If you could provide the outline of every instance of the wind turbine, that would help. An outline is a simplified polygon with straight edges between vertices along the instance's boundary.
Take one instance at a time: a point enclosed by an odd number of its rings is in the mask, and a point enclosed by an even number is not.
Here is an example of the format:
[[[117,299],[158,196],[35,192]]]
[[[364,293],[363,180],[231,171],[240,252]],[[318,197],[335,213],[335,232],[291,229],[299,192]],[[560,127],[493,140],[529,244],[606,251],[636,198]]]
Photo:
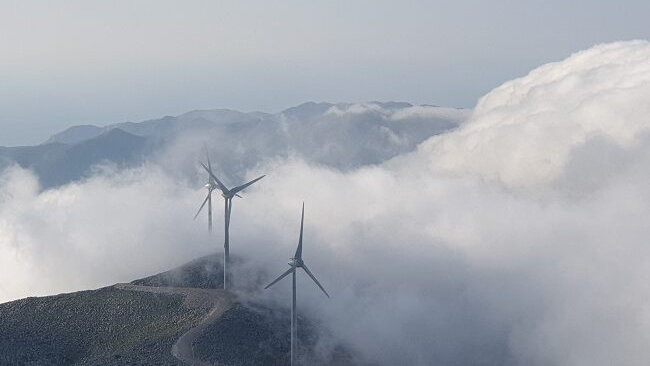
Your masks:
[[[212,233],[212,200],[211,195],[213,191],[218,188],[218,187],[211,175],[209,173],[208,178],[208,182],[204,186],[208,191],[207,195],[205,199],[197,212],[194,217],[195,220],[207,202],[208,204],[208,231]],[[208,171],[212,173],[212,169],[209,156],[206,152],[207,161],[208,165]]]
[[[263,175],[245,184],[229,189],[214,175],[208,156],[208,166],[201,162],[200,163],[204,169],[209,173],[209,181],[205,186],[208,190],[208,194],[199,210],[195,216],[195,219],[207,201],[209,203],[208,207],[209,227],[210,231],[212,226],[211,195],[213,190],[217,189],[221,191],[221,195],[224,199],[225,205],[224,217],[225,223],[225,228],[224,233],[225,237],[224,242],[224,262],[223,266],[224,274],[223,285],[226,290],[228,285],[229,243],[229,228],[232,203],[232,198],[236,196],[242,198],[238,193],[264,177],[266,176]]]
[[[303,234],[304,212],[304,204],[303,202],[302,210],[299,243],[293,258],[290,258],[290,262],[288,262],[290,268],[282,274],[275,280],[265,287],[267,289],[291,273],[292,275],[292,297],[291,320],[291,365],[293,366],[296,357],[297,335],[297,324],[296,301],[296,276],[297,268],[302,268],[323,292],[328,298],[330,297],[323,287],[318,281],[308,268],[302,259],[302,244]]]

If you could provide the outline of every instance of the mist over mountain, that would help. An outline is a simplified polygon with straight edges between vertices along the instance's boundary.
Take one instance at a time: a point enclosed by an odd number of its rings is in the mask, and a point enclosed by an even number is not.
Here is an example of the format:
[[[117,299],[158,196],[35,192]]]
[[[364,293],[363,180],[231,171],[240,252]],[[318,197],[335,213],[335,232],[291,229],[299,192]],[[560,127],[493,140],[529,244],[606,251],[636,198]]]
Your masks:
[[[38,174],[41,185],[46,188],[58,186],[92,175],[94,167],[99,164],[112,164],[119,168],[126,168],[134,166],[143,162],[148,153],[155,150],[154,143],[146,138],[128,133],[120,129],[116,128],[103,132],[96,136],[81,140],[73,144],[54,142],[36,146],[0,148],[0,166],[6,166],[16,163],[21,166],[33,170]]]
[[[308,102],[275,114],[257,112],[245,113],[226,109],[196,110],[175,117],[169,116],[137,123],[127,122],[100,127],[89,125],[74,126],[54,135],[43,144],[36,146],[0,148],[0,164],[7,165],[13,162],[35,171],[39,177],[41,185],[46,188],[58,186],[90,176],[93,165],[112,163],[121,168],[136,166],[147,160],[159,160],[159,164],[167,164],[160,155],[180,144],[195,144],[195,152],[206,153],[201,150],[204,144],[220,162],[219,169],[230,177],[241,178],[246,171],[265,160],[287,157],[292,154],[313,162],[344,170],[382,162],[404,152],[412,151],[416,145],[429,137],[457,127],[468,115],[468,110],[427,106],[416,106],[401,102],[374,102],[362,104],[344,103],[337,104]],[[196,161],[197,155],[181,154],[177,148],[172,163],[182,161],[186,166]]]

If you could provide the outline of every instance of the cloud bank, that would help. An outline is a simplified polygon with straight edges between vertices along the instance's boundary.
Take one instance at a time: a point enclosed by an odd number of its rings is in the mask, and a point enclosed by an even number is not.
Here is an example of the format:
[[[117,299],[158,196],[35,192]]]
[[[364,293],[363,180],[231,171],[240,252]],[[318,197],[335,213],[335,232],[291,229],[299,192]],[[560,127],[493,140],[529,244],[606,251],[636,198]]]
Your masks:
[[[299,308],[326,323],[333,335],[352,345],[367,359],[381,364],[546,365],[645,365],[650,357],[650,313],[645,305],[650,299],[650,251],[646,243],[650,233],[650,176],[645,168],[650,162],[650,43],[639,41],[599,45],[500,86],[481,99],[469,120],[456,130],[427,140],[416,151],[377,165],[342,172],[298,157],[270,159],[246,174],[268,173],[268,177],[233,204],[232,251],[249,259],[236,278],[243,287],[248,271],[261,269],[271,277],[281,272],[296,246],[301,201],[306,200],[304,259],[333,297],[329,301],[304,277],[299,282]],[[130,279],[176,264],[220,246],[220,232],[207,239],[203,222],[192,222],[190,218],[203,196],[196,185],[180,183],[169,173],[151,164],[135,170],[102,172],[87,181],[39,194],[33,176],[21,169],[6,169],[1,178],[0,242],[2,278],[12,278],[0,284],[0,299],[73,290]],[[251,296],[289,306],[289,283],[272,291],[261,291]]]
[[[481,98],[474,111],[471,122],[455,133],[438,139],[432,139],[422,146],[424,154],[429,154],[434,169],[461,175],[475,174],[485,179],[499,181],[509,186],[546,185],[562,175],[574,152],[596,138],[624,150],[632,148],[649,129],[650,106],[647,102],[650,94],[650,58],[647,41],[635,41],[600,45],[573,55],[565,60],[545,65],[532,71],[526,76],[506,83]]]

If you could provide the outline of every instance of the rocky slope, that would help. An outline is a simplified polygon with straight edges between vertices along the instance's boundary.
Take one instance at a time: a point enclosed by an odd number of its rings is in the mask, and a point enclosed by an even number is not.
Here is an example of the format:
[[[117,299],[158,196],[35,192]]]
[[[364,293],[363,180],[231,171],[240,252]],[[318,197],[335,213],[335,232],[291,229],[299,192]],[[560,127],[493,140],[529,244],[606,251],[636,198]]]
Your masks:
[[[113,286],[102,289],[40,298],[31,298],[0,304],[0,365],[101,365],[156,364],[175,365],[179,364],[169,351],[176,340],[186,331],[198,323],[209,309],[190,309],[183,306],[183,297],[179,295],[155,294],[119,290]]]
[[[198,364],[241,365],[283,365],[288,363],[289,341],[289,314],[287,309],[275,309],[263,304],[236,299],[234,294],[221,290],[219,256],[214,255],[195,260],[184,266],[128,284],[120,284],[96,290],[36,298],[28,298],[0,304],[0,364],[15,365],[181,365],[195,358]],[[307,319],[300,318],[301,359],[309,365],[354,365],[360,363],[353,359],[351,351],[340,345],[332,345],[332,340],[323,329]],[[326,353],[319,345],[324,338],[330,346]]]

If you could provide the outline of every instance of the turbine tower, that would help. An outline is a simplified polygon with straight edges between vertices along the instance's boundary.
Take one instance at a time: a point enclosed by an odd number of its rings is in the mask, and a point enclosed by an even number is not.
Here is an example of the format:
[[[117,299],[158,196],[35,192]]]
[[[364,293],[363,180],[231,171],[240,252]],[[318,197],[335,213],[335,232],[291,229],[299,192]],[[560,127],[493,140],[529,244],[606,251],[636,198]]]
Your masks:
[[[231,189],[228,189],[213,173],[209,158],[207,159],[208,166],[201,162],[200,163],[204,169],[209,173],[209,181],[206,187],[208,190],[208,194],[199,210],[195,216],[196,217],[204,206],[207,201],[208,203],[209,229],[211,230],[212,225],[211,200],[211,192],[216,189],[220,190],[225,203],[224,219],[225,223],[224,237],[224,264],[223,262],[224,277],[223,281],[224,289],[228,289],[229,271],[229,228],[232,205],[232,198],[236,196],[242,198],[238,193],[264,177],[265,177],[265,174],[249,182]]]
[[[292,366],[295,364],[297,340],[297,324],[296,301],[296,276],[297,268],[302,268],[323,292],[328,298],[330,297],[323,287],[318,281],[308,268],[302,259],[303,224],[304,222],[304,204],[303,202],[300,229],[299,243],[293,258],[291,258],[289,263],[290,268],[282,274],[275,280],[264,288],[267,289],[291,273],[292,275],[292,296],[291,319],[291,352],[290,357]]]

